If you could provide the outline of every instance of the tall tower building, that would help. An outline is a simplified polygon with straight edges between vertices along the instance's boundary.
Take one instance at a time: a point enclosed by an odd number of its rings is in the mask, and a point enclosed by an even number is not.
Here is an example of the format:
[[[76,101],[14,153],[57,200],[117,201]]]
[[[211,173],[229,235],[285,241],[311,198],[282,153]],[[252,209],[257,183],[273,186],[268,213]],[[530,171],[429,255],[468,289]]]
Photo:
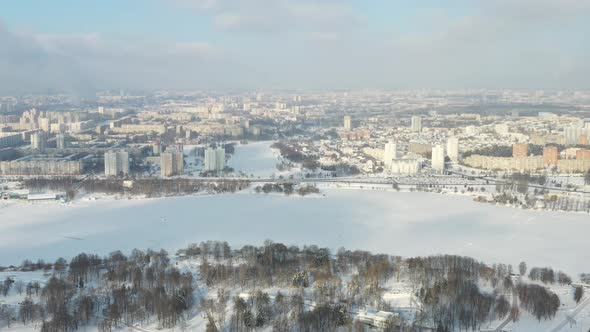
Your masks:
[[[124,151],[109,151],[104,154],[105,170],[105,176],[109,177],[111,176],[116,177],[123,176],[127,176],[129,173],[129,159],[128,152]]]
[[[351,116],[347,115],[345,115],[343,119],[343,125],[344,129],[348,131],[352,130],[352,120]]]
[[[445,150],[443,145],[441,144],[434,146],[432,149],[432,159],[431,161],[432,169],[438,172],[440,172],[444,171],[445,163]]]
[[[225,167],[225,149],[222,147],[215,149],[209,148],[205,151],[204,170],[207,171],[222,171]]]
[[[581,135],[588,134],[588,130],[582,126],[580,125],[574,125],[564,128],[564,135],[566,140],[566,144],[573,145],[578,144]]]
[[[412,132],[422,132],[422,117],[420,116],[412,116],[411,119],[411,128]]]
[[[222,171],[225,167],[225,149],[222,147],[218,147],[215,152],[216,160],[216,166],[219,171]]]
[[[545,166],[557,166],[558,160],[558,148],[555,146],[545,146],[543,149],[543,161]]]
[[[177,151],[167,151],[162,153],[161,154],[161,177],[168,177],[178,175],[182,175],[184,172],[184,154]]]
[[[63,133],[58,133],[56,136],[56,145],[58,149],[65,149],[66,147],[66,135]]]
[[[51,121],[49,118],[45,117],[41,117],[38,119],[39,123],[39,128],[44,131],[47,132],[49,132],[51,127]]]
[[[31,135],[31,149],[40,151],[44,151],[46,147],[46,141],[44,132],[36,132],[32,134]]]
[[[459,142],[458,138],[454,137],[450,137],[447,142],[447,154],[451,161],[456,162],[458,162],[459,158]]]
[[[386,167],[388,168],[390,167],[393,160],[397,158],[397,145],[393,142],[391,141],[385,144],[384,155],[384,162]]]

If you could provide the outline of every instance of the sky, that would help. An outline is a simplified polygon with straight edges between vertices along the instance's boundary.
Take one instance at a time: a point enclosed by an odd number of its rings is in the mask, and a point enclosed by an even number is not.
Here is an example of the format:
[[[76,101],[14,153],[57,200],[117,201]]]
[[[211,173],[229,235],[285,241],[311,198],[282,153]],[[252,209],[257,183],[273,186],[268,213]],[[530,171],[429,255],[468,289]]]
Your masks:
[[[461,89],[465,88],[516,89],[590,89],[590,0],[423,0],[417,1],[385,0],[20,0],[3,3],[0,12],[0,95],[56,89],[80,93],[108,88],[143,89],[331,89]]]

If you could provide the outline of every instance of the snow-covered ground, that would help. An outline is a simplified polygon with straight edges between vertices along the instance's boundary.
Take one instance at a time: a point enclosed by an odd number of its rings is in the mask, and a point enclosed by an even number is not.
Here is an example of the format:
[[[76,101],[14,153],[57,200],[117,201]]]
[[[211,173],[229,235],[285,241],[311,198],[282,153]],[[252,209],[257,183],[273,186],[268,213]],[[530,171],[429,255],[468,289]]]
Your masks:
[[[586,238],[590,231],[590,220],[587,214],[564,213],[513,209],[476,203],[464,196],[368,190],[324,189],[325,196],[315,195],[307,197],[243,193],[206,196],[195,196],[153,199],[77,201],[67,206],[55,203],[27,204],[12,204],[0,203],[0,265],[19,264],[26,258],[34,260],[41,258],[52,261],[60,256],[70,257],[82,251],[104,254],[116,249],[128,251],[134,248],[164,248],[171,251],[204,240],[226,240],[233,245],[261,243],[266,239],[293,244],[316,244],[336,249],[342,246],[352,249],[362,249],[404,256],[425,255],[442,253],[472,256],[488,263],[501,262],[516,265],[523,259],[531,266],[551,266],[574,275],[581,272],[590,272],[590,254]]]

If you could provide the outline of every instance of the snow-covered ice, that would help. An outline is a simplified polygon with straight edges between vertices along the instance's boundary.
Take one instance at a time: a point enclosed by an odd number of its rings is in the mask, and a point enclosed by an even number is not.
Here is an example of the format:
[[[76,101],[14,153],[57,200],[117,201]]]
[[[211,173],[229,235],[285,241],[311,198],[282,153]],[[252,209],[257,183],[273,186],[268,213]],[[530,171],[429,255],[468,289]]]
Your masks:
[[[247,144],[237,144],[235,147],[235,152],[228,161],[228,166],[233,167],[235,172],[241,172],[247,175],[254,175],[254,177],[269,177],[277,172],[276,166],[278,162],[278,153],[269,148],[275,141],[264,141],[262,142],[251,142]]]
[[[590,254],[587,243],[587,236],[590,232],[590,219],[587,214],[581,214],[513,209],[472,202],[469,197],[437,194],[365,190],[325,189],[325,197],[317,195],[307,197],[257,194],[247,193],[153,199],[80,201],[70,205],[50,204],[9,204],[0,208],[0,265],[19,264],[24,258],[53,260],[60,256],[70,257],[82,251],[106,254],[115,249],[129,251],[134,248],[163,248],[173,251],[194,242],[206,240],[227,240],[231,245],[260,244],[266,239],[298,245],[316,244],[336,249],[342,246],[404,256],[425,255],[442,253],[472,256],[487,263],[501,262],[516,265],[523,259],[531,266],[550,266],[574,274],[590,271]]]

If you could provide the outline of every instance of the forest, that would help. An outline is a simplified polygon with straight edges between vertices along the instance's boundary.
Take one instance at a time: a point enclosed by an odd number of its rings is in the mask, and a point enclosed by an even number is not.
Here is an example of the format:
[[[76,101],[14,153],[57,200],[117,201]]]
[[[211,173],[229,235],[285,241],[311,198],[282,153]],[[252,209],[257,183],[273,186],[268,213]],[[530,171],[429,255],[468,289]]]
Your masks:
[[[123,194],[134,195],[143,195],[147,197],[156,197],[182,195],[187,195],[200,192],[215,193],[223,193],[240,191],[250,186],[250,182],[246,180],[223,180],[207,181],[199,179],[177,178],[166,179],[154,178],[143,178],[127,181],[120,179],[108,179],[88,178],[83,180],[73,177],[50,178],[40,177],[32,178],[23,179],[24,186],[33,191],[43,191],[47,190],[56,191],[61,191],[67,193],[69,199],[73,199],[79,191],[87,193]]]
[[[134,250],[126,255],[118,250],[104,256],[83,252],[69,259],[59,258],[52,262],[26,260],[20,266],[0,267],[0,272],[14,274],[0,282],[0,298],[18,297],[18,302],[0,305],[0,328],[14,326],[37,326],[42,332],[74,331],[91,325],[102,332],[130,326],[139,326],[160,329],[223,331],[253,331],[265,329],[276,331],[367,331],[374,329],[385,331],[454,331],[477,330],[489,322],[506,319],[517,321],[523,309],[539,320],[553,319],[560,304],[559,296],[537,282],[571,284],[571,278],[562,272],[555,272],[550,268],[531,268],[527,279],[526,263],[520,263],[517,274],[509,264],[488,265],[468,257],[445,255],[409,258],[341,248],[335,252],[318,246],[289,246],[267,240],[260,246],[249,245],[233,248],[226,242],[210,241],[192,244],[171,254],[164,250]],[[392,285],[403,284],[413,304],[408,307],[393,305],[383,297]],[[25,281],[18,279],[19,273],[31,273],[37,271],[42,272],[46,279]],[[582,297],[584,291],[576,289],[574,296]],[[512,298],[519,297],[518,305]]]

